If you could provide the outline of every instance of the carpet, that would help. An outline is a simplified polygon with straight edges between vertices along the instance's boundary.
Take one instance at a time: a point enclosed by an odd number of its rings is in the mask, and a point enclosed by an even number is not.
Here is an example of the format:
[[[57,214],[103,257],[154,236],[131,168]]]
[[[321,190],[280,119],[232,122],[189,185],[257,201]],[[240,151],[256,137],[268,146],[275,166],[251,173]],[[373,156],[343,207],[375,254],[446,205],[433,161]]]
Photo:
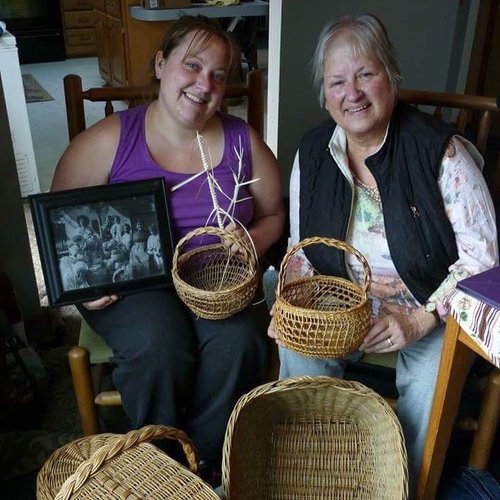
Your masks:
[[[27,103],[50,101],[55,100],[38,82],[31,74],[23,74],[22,77],[25,96]]]

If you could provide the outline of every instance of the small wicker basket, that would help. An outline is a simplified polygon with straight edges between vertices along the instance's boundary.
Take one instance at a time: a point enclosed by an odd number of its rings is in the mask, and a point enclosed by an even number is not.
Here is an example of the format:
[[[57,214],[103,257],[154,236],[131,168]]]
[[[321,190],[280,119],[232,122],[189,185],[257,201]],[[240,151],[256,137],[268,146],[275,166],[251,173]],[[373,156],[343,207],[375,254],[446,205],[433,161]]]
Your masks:
[[[182,431],[163,425],[150,425],[124,435],[110,434],[101,434],[82,438],[65,445],[54,452],[37,475],[37,500],[100,499],[112,500],[167,499],[184,500],[190,498],[205,500],[215,500],[219,498],[215,492],[195,474],[198,470],[197,455],[191,441]],[[191,472],[147,441],[162,438],[176,439],[181,443],[187,458]]]
[[[175,288],[180,298],[190,310],[202,318],[216,320],[227,318],[246,308],[254,297],[258,282],[257,262],[254,253],[242,239],[233,232],[213,227],[206,227],[193,230],[178,242],[174,253],[172,275]],[[200,247],[181,254],[181,250],[185,243],[194,237],[208,235],[220,237],[221,243],[214,244]],[[223,244],[224,239],[227,243],[239,245],[240,251],[236,253],[231,251],[229,247]]]
[[[223,453],[222,481],[225,494],[229,500],[258,500],[265,499],[286,500],[364,499],[397,500],[406,499],[408,495],[407,457],[402,431],[397,417],[383,398],[360,383],[341,380],[329,377],[295,377],[263,385],[240,398],[232,413],[226,430]]]
[[[367,293],[371,283],[371,272],[365,257],[356,249],[344,242],[329,238],[312,237],[303,240],[289,249],[281,264],[276,296],[274,317],[276,334],[285,346],[301,354],[318,358],[342,357],[358,349],[369,328],[370,320],[370,309]],[[347,279],[317,274],[285,283],[287,267],[293,255],[302,248],[315,244],[322,244],[354,254],[362,265],[365,279],[362,288]]]

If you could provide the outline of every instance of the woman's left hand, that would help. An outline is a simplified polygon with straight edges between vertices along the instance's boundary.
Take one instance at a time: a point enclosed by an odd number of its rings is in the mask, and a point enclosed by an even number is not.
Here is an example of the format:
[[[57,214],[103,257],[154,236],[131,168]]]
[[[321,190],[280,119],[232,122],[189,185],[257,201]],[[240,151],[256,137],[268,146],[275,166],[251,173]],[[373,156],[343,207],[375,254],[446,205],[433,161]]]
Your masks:
[[[395,314],[376,320],[370,329],[359,349],[367,353],[385,353],[399,350],[417,341],[429,333],[438,326],[438,322],[434,315],[426,312],[424,308],[420,306],[412,315]]]
[[[247,233],[244,229],[233,222],[230,222],[224,229],[233,233],[243,240],[251,249],[251,242],[249,242],[249,238]],[[231,252],[237,253],[241,250],[239,245],[228,240],[223,243],[228,247],[230,247]]]

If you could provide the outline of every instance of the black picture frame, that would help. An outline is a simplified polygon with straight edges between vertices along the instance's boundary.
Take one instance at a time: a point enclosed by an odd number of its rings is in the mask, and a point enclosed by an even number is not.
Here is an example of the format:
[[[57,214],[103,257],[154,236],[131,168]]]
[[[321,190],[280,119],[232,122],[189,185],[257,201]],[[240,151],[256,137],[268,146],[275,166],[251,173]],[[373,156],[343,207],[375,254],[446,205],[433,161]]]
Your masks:
[[[173,243],[167,203],[166,190],[163,177],[145,180],[117,183],[32,195],[29,199],[32,216],[49,303],[54,306],[59,306],[89,301],[111,294],[121,295],[172,285],[171,273],[173,250]]]

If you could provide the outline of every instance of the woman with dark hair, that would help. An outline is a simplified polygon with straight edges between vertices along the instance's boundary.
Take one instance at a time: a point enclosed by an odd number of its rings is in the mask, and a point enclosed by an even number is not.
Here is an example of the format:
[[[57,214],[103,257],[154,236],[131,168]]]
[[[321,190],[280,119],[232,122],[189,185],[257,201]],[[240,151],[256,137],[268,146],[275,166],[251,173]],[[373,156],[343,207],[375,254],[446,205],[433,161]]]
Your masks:
[[[373,315],[371,327],[359,349],[368,353],[398,352],[396,382],[399,393],[397,412],[403,428],[408,449],[410,486],[412,492],[418,477],[441,352],[446,317],[445,298],[459,280],[495,266],[498,262],[495,216],[490,196],[480,170],[483,160],[472,144],[454,132],[451,126],[398,101],[400,75],[391,45],[382,22],[370,15],[338,17],[330,21],[321,32],[313,59],[314,79],[320,101],[331,117],[304,136],[294,162],[290,184],[290,209],[291,245],[309,236],[324,236],[346,241],[366,255],[372,271],[372,284],[369,293]],[[354,257],[316,244],[297,254],[292,267],[296,276],[306,275],[314,269],[323,274],[346,277],[362,283],[364,270]],[[300,375],[326,375],[342,377],[346,363],[360,358],[362,353],[356,352],[344,359],[313,359],[280,347],[281,377]],[[273,322],[268,335],[276,338]]]
[[[232,59],[232,43],[228,35],[215,21],[202,17],[185,16],[170,27],[154,61],[154,76],[160,82],[158,98],[152,102],[111,115],[85,131],[73,140],[59,162],[52,185],[53,190],[158,177],[163,177],[167,187],[172,226],[177,240],[198,227],[217,224],[212,216],[213,206],[205,176],[196,176],[203,168],[195,134],[202,133],[214,167],[211,172],[224,195],[218,196],[221,209],[231,212],[228,204],[237,184],[260,178],[260,180],[240,187],[234,215],[246,228],[260,256],[279,238],[283,225],[281,182],[277,162],[261,138],[241,119],[219,112]],[[239,397],[262,380],[266,359],[265,340],[258,330],[253,306],[224,321],[211,321],[198,318],[188,310],[171,287],[122,297],[106,296],[79,309],[95,331],[104,337],[114,352],[113,380],[121,395],[123,405],[135,429],[149,423],[162,423],[184,428],[194,441],[204,462],[216,466],[220,465],[223,436],[231,410]],[[238,170],[238,155],[242,155],[242,168]]]

